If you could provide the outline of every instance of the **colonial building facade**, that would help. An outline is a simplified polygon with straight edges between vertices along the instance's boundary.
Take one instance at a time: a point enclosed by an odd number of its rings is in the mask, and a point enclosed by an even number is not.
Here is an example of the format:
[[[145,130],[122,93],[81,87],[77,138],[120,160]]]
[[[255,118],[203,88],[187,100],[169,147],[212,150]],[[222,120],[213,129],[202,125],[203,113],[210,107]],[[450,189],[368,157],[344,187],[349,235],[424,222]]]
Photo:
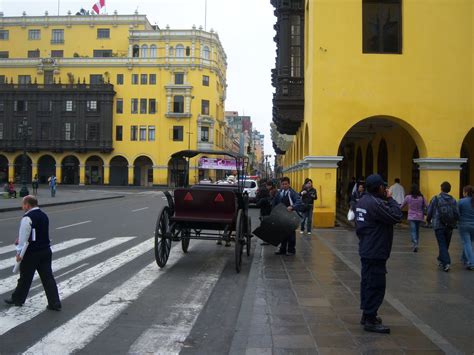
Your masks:
[[[337,202],[343,207],[348,182],[352,176],[360,177],[379,172],[390,184],[397,176],[408,191],[413,183],[418,183],[424,195],[429,198],[438,193],[441,182],[447,180],[453,185],[452,193],[457,197],[461,186],[470,182],[474,176],[474,165],[470,161],[474,156],[474,120],[473,27],[474,5],[472,1],[434,2],[428,4],[413,0],[354,0],[342,1],[302,0],[272,0],[277,18],[276,39],[278,48],[277,62],[273,77],[276,92],[274,100],[274,118],[275,128],[272,133],[276,152],[283,155],[281,162],[284,174],[289,175],[297,186],[307,177],[312,178],[320,193],[314,210],[316,226],[334,226]]]
[[[226,96],[226,55],[216,32],[194,27],[188,30],[161,29],[150,24],[146,16],[136,13],[132,15],[68,16],[49,16],[0,17],[0,181],[19,180],[21,155],[24,144],[18,132],[19,125],[27,121],[31,133],[26,142],[29,162],[28,177],[36,175],[43,181],[54,172],[62,184],[166,185],[175,181],[174,176],[182,176],[184,163],[170,161],[171,154],[181,149],[223,149],[225,142],[224,104]],[[190,182],[198,181],[200,174],[197,161],[192,161],[189,173]]]

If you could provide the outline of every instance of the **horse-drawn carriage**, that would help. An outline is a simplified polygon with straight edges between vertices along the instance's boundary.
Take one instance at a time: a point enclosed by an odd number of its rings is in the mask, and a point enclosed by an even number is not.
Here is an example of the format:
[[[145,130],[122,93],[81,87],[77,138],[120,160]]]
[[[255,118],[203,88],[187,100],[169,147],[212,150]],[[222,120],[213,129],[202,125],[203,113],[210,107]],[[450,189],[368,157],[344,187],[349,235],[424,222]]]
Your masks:
[[[167,204],[161,212],[158,218],[155,230],[155,243],[154,248],[156,261],[159,267],[165,267],[170,254],[172,242],[181,242],[182,252],[187,253],[191,239],[222,241],[235,243],[235,263],[236,271],[240,272],[242,264],[242,255],[245,246],[247,255],[250,255],[252,233],[251,232],[251,220],[248,214],[248,196],[244,191],[244,176],[249,161],[246,157],[223,151],[205,151],[185,150],[173,154],[171,158],[175,161],[186,160],[186,169],[184,173],[184,187],[178,187],[174,189],[173,194],[166,192]],[[235,184],[224,185],[210,184],[189,186],[188,180],[189,172],[189,161],[199,155],[210,155],[225,156],[235,160],[235,166],[237,173],[237,180]]]

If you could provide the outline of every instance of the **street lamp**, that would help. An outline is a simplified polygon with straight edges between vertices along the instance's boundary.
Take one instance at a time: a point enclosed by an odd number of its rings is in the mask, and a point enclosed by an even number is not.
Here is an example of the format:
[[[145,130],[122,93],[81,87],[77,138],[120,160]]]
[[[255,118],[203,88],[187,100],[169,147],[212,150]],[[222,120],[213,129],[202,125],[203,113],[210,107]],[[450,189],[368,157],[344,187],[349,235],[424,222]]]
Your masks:
[[[23,153],[22,157],[21,176],[21,182],[22,186],[19,194],[21,198],[30,194],[27,187],[27,159],[27,147],[28,137],[31,136],[32,128],[28,124],[26,116],[21,123],[18,128],[19,135],[23,142]]]

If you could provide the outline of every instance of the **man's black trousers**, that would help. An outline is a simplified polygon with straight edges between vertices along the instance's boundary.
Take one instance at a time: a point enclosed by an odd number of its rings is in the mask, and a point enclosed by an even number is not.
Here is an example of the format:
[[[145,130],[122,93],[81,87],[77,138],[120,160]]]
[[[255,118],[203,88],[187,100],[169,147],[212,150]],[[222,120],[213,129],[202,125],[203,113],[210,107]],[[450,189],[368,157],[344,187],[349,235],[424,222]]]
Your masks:
[[[38,251],[33,251],[27,250],[23,259],[20,265],[20,277],[16,288],[12,295],[12,300],[16,303],[24,303],[28,295],[35,272],[38,271],[43,286],[50,306],[58,306],[60,303],[57,286],[51,269],[52,255],[51,249],[49,247]]]
[[[280,246],[280,252],[284,253],[288,252],[291,253],[295,253],[296,251],[296,231],[292,231],[290,234],[285,237]]]
[[[386,260],[361,258],[361,264],[362,268],[361,273],[361,290],[360,294],[361,300],[361,309],[363,310],[363,314],[369,317],[373,317],[377,316],[377,312],[383,301],[386,288],[386,275],[387,271],[386,266]]]

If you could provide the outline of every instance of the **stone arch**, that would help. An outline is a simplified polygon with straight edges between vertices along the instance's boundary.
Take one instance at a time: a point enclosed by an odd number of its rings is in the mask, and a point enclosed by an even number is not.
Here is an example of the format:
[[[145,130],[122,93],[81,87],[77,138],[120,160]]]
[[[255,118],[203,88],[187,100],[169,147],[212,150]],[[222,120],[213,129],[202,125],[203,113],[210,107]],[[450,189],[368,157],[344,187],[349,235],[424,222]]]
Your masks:
[[[85,162],[85,185],[102,185],[104,180],[104,162],[102,158],[96,155],[92,155],[87,158]]]
[[[62,172],[61,177],[62,175],[62,184],[78,185],[80,181],[80,162],[79,158],[73,155],[69,155],[64,157],[61,163]]]
[[[142,155],[135,158],[133,165],[134,165],[134,186],[153,186],[153,162],[151,158],[145,155]]]
[[[19,154],[15,159],[14,162],[14,175],[13,177],[9,177],[9,179],[16,183],[20,183],[21,181],[22,164],[23,154]],[[26,158],[26,183],[31,183],[32,179],[32,161],[29,155],[27,153]]]
[[[4,185],[3,184],[7,182],[8,182],[9,176],[8,177],[9,167],[9,163],[8,159],[5,155],[1,155],[0,153],[0,184]]]
[[[188,178],[187,169],[187,161],[183,158],[171,158],[168,163],[168,186],[172,187],[176,187],[183,186],[187,185]]]
[[[48,183],[48,180],[51,176],[56,174],[56,161],[54,157],[48,154],[41,156],[38,160],[38,180],[40,184],[44,184]]]
[[[109,184],[115,186],[127,186],[128,184],[129,163],[126,157],[120,155],[116,155],[111,159],[109,163],[110,167],[110,180]]]

